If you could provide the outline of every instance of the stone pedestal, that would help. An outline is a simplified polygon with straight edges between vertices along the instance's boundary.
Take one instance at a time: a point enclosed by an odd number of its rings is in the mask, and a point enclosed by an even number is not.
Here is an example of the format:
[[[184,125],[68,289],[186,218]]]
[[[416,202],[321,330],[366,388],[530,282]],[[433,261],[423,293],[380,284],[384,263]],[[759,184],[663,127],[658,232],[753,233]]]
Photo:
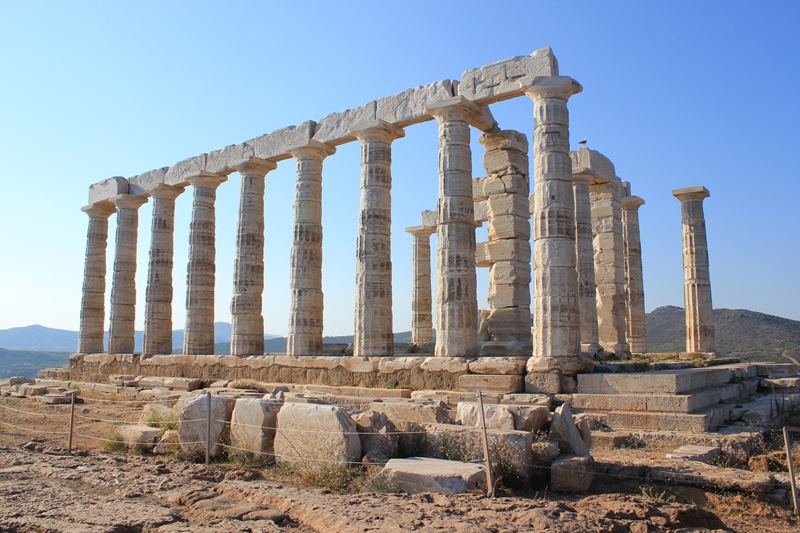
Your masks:
[[[580,324],[576,262],[574,202],[570,153],[567,102],[570,96],[583,90],[579,83],[568,77],[553,76],[521,81],[523,90],[534,103],[534,166],[533,259],[534,263],[533,338],[533,354],[526,367],[530,374],[556,372],[571,375],[591,368],[591,361],[580,357]]]
[[[606,351],[613,352],[620,358],[630,358],[630,347],[627,341],[626,329],[627,313],[627,298],[625,292],[625,278],[624,245],[622,225],[622,209],[621,202],[623,194],[621,183],[617,178],[607,182],[591,184],[592,221],[594,240],[595,280],[597,291],[597,309],[599,342]]]
[[[175,199],[185,190],[181,187],[162,185],[148,191],[153,200],[153,207],[151,233],[151,243],[148,267],[148,282],[146,290],[146,300],[143,349],[143,355],[172,354],[172,312],[173,290],[174,236]]]
[[[624,251],[627,301],[627,338],[631,352],[639,354],[646,353],[647,349],[646,321],[645,312],[643,276],[638,210],[646,201],[636,196],[627,196],[622,198],[622,211],[624,235]]]
[[[322,289],[322,164],[325,157],[335,153],[335,147],[311,140],[307,145],[286,148],[297,161],[297,179],[295,201],[293,246],[291,251],[290,284],[292,296],[286,352],[288,356],[322,356],[323,316],[324,303]]]
[[[391,214],[391,142],[405,135],[403,129],[380,120],[366,123],[351,129],[351,133],[361,141],[361,192],[359,228],[356,250],[356,288],[354,332],[354,356],[393,356],[394,344],[392,312]]]
[[[590,186],[594,176],[585,169],[573,169],[573,183],[576,229],[576,245],[579,298],[581,342],[581,352],[593,356],[602,350],[599,342],[597,308],[597,296],[592,228],[592,218],[590,192]]]
[[[116,211],[116,207],[110,202],[100,202],[81,209],[89,216],[81,307],[79,337],[77,349],[77,353],[104,353],[105,291],[106,267],[106,252],[108,236],[108,218]]]
[[[134,353],[135,310],[136,296],[135,281],[138,226],[138,208],[146,202],[148,198],[129,195],[117,195],[110,200],[117,206],[117,219],[116,246],[111,295],[110,326],[108,352],[118,354]]]
[[[481,196],[475,200],[486,200],[488,239],[486,245],[491,259],[488,300],[490,308],[486,321],[487,333],[496,350],[504,345],[508,348],[504,353],[518,353],[531,350],[531,337],[530,284],[531,280],[530,251],[530,229],[528,143],[524,134],[513,131],[496,131],[482,134],[479,140],[485,148],[484,163],[488,178],[476,180],[474,190],[479,188]]]
[[[264,208],[265,174],[277,167],[276,163],[255,158],[237,164],[237,170],[241,175],[241,186],[237,235],[233,293],[231,305],[232,323],[230,354],[236,356],[264,355],[264,324],[262,310],[262,295],[264,288]]]
[[[411,342],[417,344],[431,342],[433,337],[431,274],[430,257],[431,250],[430,243],[430,236],[436,232],[436,227],[422,225],[407,228],[404,230],[413,236],[413,244],[412,317]]]
[[[686,352],[691,353],[715,353],[715,336],[707,240],[703,206],[703,200],[711,195],[705,187],[698,186],[674,190],[673,195],[680,200],[682,209],[684,278],[685,282],[684,296],[686,313]]]
[[[188,180],[194,189],[192,218],[190,225],[190,237],[187,282],[186,313],[186,323],[183,347],[183,353],[189,355],[197,355],[214,354],[214,309],[216,248],[215,243],[216,228],[215,221],[215,211],[216,189],[223,182],[227,180],[227,176],[206,172],[201,172]]]
[[[478,312],[476,290],[475,251],[475,228],[472,186],[472,160],[470,144],[470,123],[473,118],[483,115],[482,108],[461,96],[426,107],[426,111],[437,119],[439,126],[439,188],[437,234],[437,288],[436,339],[435,356],[469,357],[477,354],[477,326]]]

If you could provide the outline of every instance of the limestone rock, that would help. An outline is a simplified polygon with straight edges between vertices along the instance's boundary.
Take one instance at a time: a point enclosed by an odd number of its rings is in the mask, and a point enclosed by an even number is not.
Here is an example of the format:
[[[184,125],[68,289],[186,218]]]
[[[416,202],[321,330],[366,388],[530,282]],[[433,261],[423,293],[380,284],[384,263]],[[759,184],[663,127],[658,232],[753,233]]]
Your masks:
[[[233,410],[231,421],[231,445],[258,455],[265,454],[270,461],[274,452],[273,448],[278,411],[282,408],[283,402],[269,400],[258,398],[242,398],[237,400],[236,404]]]
[[[191,455],[205,455],[207,432],[207,397],[200,394],[182,398],[181,407],[179,411],[179,437],[182,450]],[[233,399],[216,396],[211,396],[211,438],[210,455],[215,457],[221,455],[223,448],[222,444],[227,443],[229,435],[229,424],[235,403]]]
[[[277,430],[274,442],[276,461],[298,463],[318,461],[338,461],[352,463],[361,462],[361,441],[358,435],[356,423],[344,408],[332,405],[296,403],[286,403],[279,412],[277,418]]]
[[[427,493],[450,494],[463,493],[473,489],[477,489],[485,476],[484,466],[480,465],[422,457],[412,457],[404,459],[393,459],[388,462],[382,474],[384,481],[391,486],[395,486],[402,491],[410,494]]]
[[[704,463],[712,463],[720,454],[720,447],[714,447],[695,445],[685,445],[680,447],[673,452],[665,454],[667,459],[676,459],[690,461],[696,461]]]
[[[177,430],[166,430],[163,434],[158,442],[153,448],[152,453],[157,455],[170,454],[176,452],[180,448],[179,441],[179,435]]]
[[[384,413],[373,411],[369,411],[352,416],[360,436],[362,452],[365,457],[365,462],[383,462],[395,456],[397,451],[399,437],[395,426]]]
[[[159,440],[164,433],[164,429],[150,427],[145,425],[126,425],[119,428],[120,433],[123,438],[123,440],[129,447],[137,444],[152,444]]]
[[[589,456],[589,451],[581,436],[576,426],[568,404],[564,403],[555,410],[551,424],[551,439],[556,440],[559,445],[559,449],[564,453],[574,454],[580,456]]]
[[[385,414],[388,419],[401,431],[409,427],[409,424],[439,423],[443,423],[448,420],[447,407],[445,403],[439,400],[394,401],[394,400],[386,402],[374,402],[370,405],[370,409],[377,412]]]
[[[553,461],[551,468],[551,482],[550,487],[552,491],[564,493],[577,493],[584,492],[588,490],[594,478],[595,472],[594,460],[589,456],[562,456]]]
[[[544,406],[501,405],[484,404],[484,409],[487,428],[498,429],[528,431],[535,432],[541,429],[547,421],[549,412],[548,408]],[[471,402],[458,402],[456,420],[463,425],[473,427],[481,427],[479,404]]]

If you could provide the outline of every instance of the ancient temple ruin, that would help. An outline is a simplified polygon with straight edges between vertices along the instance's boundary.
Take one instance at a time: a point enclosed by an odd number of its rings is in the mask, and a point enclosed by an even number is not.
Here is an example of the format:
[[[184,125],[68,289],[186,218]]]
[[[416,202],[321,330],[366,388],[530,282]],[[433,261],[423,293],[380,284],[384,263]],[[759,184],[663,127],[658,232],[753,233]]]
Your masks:
[[[91,185],[85,211],[89,218],[79,342],[73,363],[78,370],[161,375],[184,372],[187,364],[201,377],[278,377],[343,385],[363,384],[557,393],[573,386],[577,374],[592,371],[594,356],[611,353],[622,359],[647,351],[638,209],[643,203],[618,176],[609,158],[585,147],[570,152],[568,100],[583,89],[576,80],[560,74],[553,52],[549,48],[464,72],[460,80],[444,80],[274,132],[129,178],[116,177]],[[342,143],[361,142],[361,198],[358,228],[354,341],[349,352],[327,357],[323,345],[322,238],[322,197],[323,163]],[[392,327],[391,196],[391,147],[407,128],[434,119],[439,125],[439,193],[435,209],[421,213],[421,225],[409,228],[414,247],[412,344],[401,354],[395,346]],[[264,354],[264,176],[292,159],[297,170],[290,282],[292,296],[286,354]],[[700,187],[674,191],[683,204],[687,311],[692,313],[687,352],[713,352],[713,321]],[[236,171],[242,176],[235,258],[230,356],[214,356],[215,191]],[[172,355],[173,241],[175,199],[189,188],[193,196],[187,286],[185,335],[181,355]],[[146,294],[143,355],[134,354],[135,284],[138,208],[150,199],[154,202]],[[524,96],[533,102],[532,162],[526,134],[503,129],[492,116],[490,104]],[[106,249],[109,217],[116,212],[108,353],[104,347]],[[476,294],[476,268],[490,268],[488,310],[480,311]],[[475,128],[485,149],[483,178],[473,172],[470,136]],[[436,273],[430,272],[431,236],[436,236]],[[475,227],[487,223],[488,241],[476,242]],[[435,275],[437,295],[430,294]]]

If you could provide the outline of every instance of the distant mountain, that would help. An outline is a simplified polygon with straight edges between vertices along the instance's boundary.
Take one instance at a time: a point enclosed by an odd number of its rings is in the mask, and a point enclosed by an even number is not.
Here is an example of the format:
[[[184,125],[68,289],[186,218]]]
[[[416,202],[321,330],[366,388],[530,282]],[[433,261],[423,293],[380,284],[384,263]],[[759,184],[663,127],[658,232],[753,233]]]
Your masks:
[[[31,325],[0,330],[0,347],[9,350],[47,351],[54,352],[73,352],[77,349],[78,337],[78,332],[44,327],[40,325]],[[231,336],[231,324],[226,322],[215,322],[215,343],[229,343]],[[173,330],[173,343],[174,351],[180,352],[183,342],[184,330]],[[135,352],[141,352],[143,341],[143,331],[136,331],[134,335],[135,347]],[[280,336],[266,333],[265,338],[272,339]],[[107,331],[103,340],[107,346],[108,336]]]
[[[744,360],[781,360],[782,352],[787,351],[787,355],[800,354],[800,321],[792,320],[762,313],[739,309],[727,309],[722,308],[714,310],[716,349],[723,355],[740,357]],[[685,350],[685,309],[673,306],[665,306],[655,309],[646,315],[646,321],[648,340],[648,351],[652,353],[665,352],[680,352]]]
[[[265,339],[265,353],[285,353],[286,349],[286,337],[274,337]],[[345,336],[329,336],[323,337],[323,343],[328,344],[343,343],[352,344],[354,339],[353,335]],[[215,354],[225,355],[230,353],[230,341],[221,343],[215,343]],[[411,342],[411,331],[394,333],[395,342],[400,343],[406,343]]]
[[[67,365],[69,361],[70,352],[30,351],[8,350],[0,348],[0,379],[17,376],[31,378],[36,377],[38,371],[44,368],[61,367]]]

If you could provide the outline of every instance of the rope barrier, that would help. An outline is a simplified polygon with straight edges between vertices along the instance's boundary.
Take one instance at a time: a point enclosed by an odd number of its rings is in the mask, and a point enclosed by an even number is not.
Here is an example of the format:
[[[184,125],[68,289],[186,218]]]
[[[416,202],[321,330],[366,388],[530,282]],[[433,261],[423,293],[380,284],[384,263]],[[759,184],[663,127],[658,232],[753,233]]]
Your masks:
[[[0,408],[16,412],[33,415],[38,415],[44,417],[67,417],[70,415],[66,413],[58,414],[50,414],[30,411],[26,411],[17,409],[0,404]]]
[[[14,425],[0,420],[0,424],[2,424],[14,428],[22,430],[27,431],[38,433],[49,434],[61,434],[65,435],[69,432],[60,432],[49,430],[40,430],[28,428],[23,427]]]

